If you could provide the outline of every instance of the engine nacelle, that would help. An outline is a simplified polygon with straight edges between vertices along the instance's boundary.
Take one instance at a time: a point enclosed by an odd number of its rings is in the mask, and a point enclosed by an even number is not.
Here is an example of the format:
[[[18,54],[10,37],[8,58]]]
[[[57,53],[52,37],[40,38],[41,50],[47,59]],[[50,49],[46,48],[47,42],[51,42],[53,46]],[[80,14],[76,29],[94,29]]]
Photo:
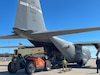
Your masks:
[[[89,59],[90,59],[91,55],[89,49],[85,48],[87,47],[81,46],[75,46],[75,50],[76,48],[75,53],[76,53],[75,58],[75,62],[77,62],[77,64],[81,65],[81,66],[86,64]]]

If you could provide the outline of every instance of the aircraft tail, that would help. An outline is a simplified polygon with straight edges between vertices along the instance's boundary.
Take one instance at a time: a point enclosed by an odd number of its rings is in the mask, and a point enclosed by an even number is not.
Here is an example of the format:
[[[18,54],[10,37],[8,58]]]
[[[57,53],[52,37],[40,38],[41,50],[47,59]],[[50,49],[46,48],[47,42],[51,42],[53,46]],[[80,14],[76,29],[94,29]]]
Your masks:
[[[42,32],[46,31],[46,27],[45,26],[43,17],[41,8],[40,3],[40,1],[38,0],[19,0],[18,2],[18,6],[16,16],[14,28],[16,28],[24,30],[32,30],[34,32]]]

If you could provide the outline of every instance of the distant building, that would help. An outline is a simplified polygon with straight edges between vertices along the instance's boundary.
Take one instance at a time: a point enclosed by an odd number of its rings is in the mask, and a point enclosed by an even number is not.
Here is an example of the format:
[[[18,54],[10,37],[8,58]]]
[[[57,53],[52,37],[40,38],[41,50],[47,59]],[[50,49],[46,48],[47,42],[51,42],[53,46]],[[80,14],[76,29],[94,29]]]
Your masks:
[[[0,54],[0,57],[13,57],[14,54],[4,53],[2,54]]]

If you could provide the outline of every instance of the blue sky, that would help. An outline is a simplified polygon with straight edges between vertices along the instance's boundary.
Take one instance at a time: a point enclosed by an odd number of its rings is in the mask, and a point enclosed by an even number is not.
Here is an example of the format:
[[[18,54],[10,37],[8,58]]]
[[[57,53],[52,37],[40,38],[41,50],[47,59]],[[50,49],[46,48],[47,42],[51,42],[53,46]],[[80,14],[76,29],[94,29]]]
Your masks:
[[[45,22],[46,26],[48,30],[59,30],[64,29],[81,28],[95,26],[100,26],[100,0],[40,0],[41,2],[42,9]],[[17,2],[19,1],[15,0],[1,0],[0,3],[0,36],[4,35],[11,34],[13,30],[12,29],[14,25],[15,15],[16,17]],[[100,31],[94,31],[92,32],[82,33],[67,35],[59,36],[59,37],[68,41],[74,42],[78,42],[83,41],[83,42],[88,41],[100,41],[100,35],[99,37]],[[24,43],[24,45],[31,45],[31,44],[28,40],[24,39],[10,40],[6,39],[8,40],[0,40],[0,46],[16,45],[20,42]],[[0,53],[9,52],[11,52],[12,54],[13,50],[11,49],[0,49]],[[89,47],[91,51],[92,55],[92,57],[96,57],[95,56],[96,51],[94,47]]]

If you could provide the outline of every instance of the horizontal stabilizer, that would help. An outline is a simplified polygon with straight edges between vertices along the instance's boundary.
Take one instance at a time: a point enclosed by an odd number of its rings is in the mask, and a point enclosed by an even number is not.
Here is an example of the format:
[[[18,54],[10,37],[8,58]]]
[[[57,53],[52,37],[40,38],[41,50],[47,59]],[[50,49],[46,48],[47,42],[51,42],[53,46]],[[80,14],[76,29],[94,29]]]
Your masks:
[[[27,45],[23,45],[19,46],[0,46],[0,48],[30,48],[35,46],[29,46],[31,45],[27,46],[29,45],[25,46]]]
[[[49,37],[61,35],[70,34],[79,33],[84,32],[93,31],[100,30],[100,27],[92,27],[88,28],[83,28],[75,29],[63,30],[54,31],[50,31],[38,33],[33,33],[33,36],[38,36]]]
[[[13,34],[11,35],[0,36],[0,39],[13,39],[24,38],[22,37],[21,37],[18,35]]]
[[[4,36],[0,36],[0,39],[14,39],[23,38],[27,38],[27,39],[36,41],[36,40],[40,41],[39,40],[43,41],[50,38],[54,36],[63,35],[67,34],[65,35],[70,34],[79,33],[84,32],[93,31],[100,30],[100,27],[92,27],[90,28],[82,28],[76,29],[62,30],[52,31],[38,32],[33,32],[30,30],[23,30],[15,28],[14,27],[14,32],[16,33],[18,33],[16,34],[15,34]],[[17,34],[19,34],[18,36]]]

